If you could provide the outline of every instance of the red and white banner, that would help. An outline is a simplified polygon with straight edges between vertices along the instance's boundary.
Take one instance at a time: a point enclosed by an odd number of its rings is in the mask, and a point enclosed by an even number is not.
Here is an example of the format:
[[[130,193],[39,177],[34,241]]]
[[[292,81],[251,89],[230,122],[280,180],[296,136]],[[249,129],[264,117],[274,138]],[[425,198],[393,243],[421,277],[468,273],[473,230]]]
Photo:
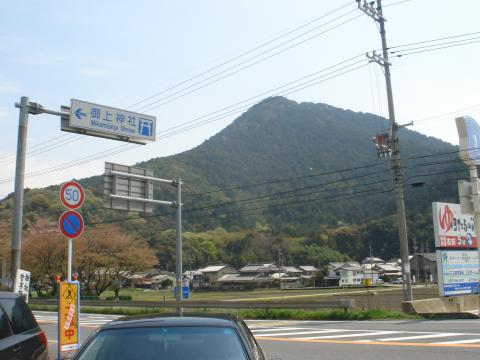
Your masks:
[[[432,205],[432,209],[435,237],[435,246],[442,248],[477,248],[477,236],[474,222],[474,218],[472,214],[462,214],[460,208],[460,204],[434,202]]]

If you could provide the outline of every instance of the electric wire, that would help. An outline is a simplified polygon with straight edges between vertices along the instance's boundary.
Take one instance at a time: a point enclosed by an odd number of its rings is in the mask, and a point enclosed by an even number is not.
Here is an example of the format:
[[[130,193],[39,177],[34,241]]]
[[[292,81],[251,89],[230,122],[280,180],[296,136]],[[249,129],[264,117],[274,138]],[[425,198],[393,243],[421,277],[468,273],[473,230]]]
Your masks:
[[[457,37],[470,35],[473,34],[477,34],[475,33],[470,33],[468,34],[458,35],[450,37],[441,38],[433,39],[435,40],[430,40],[419,42],[407,44],[400,45],[392,47],[390,47],[390,49],[398,47],[403,47],[415,44],[425,43],[429,42],[438,41],[444,39],[448,39]],[[403,54],[402,56],[406,56],[411,54],[405,53],[407,54]],[[431,51],[441,49],[439,48],[437,49],[430,49]],[[171,135],[176,135],[174,134],[173,134]],[[4,180],[3,178],[2,181]],[[444,46],[443,48],[445,48]],[[189,128],[188,130],[190,130]],[[1,180],[0,182],[1,184]]]

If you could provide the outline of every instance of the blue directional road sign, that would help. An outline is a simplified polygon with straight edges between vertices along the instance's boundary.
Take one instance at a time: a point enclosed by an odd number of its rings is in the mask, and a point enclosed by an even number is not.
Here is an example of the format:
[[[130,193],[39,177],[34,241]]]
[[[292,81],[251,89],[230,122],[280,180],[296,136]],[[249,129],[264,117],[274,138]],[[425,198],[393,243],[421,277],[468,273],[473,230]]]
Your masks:
[[[77,212],[73,210],[65,211],[60,217],[59,222],[59,228],[63,235],[67,237],[72,239],[78,237],[83,232],[84,226],[84,222],[82,216]]]
[[[144,142],[149,141],[155,141],[156,123],[156,117],[117,108],[101,105],[80,100],[72,99],[71,102],[69,122],[69,127],[87,130],[92,135],[111,138],[113,137],[121,139],[130,139]]]

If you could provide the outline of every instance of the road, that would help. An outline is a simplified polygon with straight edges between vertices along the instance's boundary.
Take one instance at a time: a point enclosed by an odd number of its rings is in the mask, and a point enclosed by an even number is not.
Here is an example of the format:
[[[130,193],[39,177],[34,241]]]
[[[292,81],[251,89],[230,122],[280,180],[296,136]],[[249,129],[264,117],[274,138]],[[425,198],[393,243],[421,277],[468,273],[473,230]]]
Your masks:
[[[444,359],[467,360],[480,358],[480,320],[409,321],[288,321],[252,320],[247,322],[255,336],[267,353],[269,359],[284,360],[309,360],[318,359],[339,360],[344,359],[393,360],[440,360]],[[49,340],[49,350],[52,359],[56,358],[57,348],[56,338],[57,334],[56,314],[49,312],[34,312],[37,319],[46,333]],[[118,316],[106,315],[83,314],[80,319],[82,341],[97,327],[116,318]]]

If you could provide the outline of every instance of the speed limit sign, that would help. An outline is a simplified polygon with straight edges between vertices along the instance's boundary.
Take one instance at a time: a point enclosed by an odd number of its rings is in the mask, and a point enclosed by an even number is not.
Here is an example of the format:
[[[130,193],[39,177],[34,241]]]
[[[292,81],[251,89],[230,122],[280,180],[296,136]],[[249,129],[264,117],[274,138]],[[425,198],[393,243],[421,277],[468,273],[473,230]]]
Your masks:
[[[84,191],[81,185],[77,182],[73,181],[70,181],[63,184],[60,189],[60,199],[64,206],[70,209],[77,209],[82,206],[85,197],[84,195]]]

